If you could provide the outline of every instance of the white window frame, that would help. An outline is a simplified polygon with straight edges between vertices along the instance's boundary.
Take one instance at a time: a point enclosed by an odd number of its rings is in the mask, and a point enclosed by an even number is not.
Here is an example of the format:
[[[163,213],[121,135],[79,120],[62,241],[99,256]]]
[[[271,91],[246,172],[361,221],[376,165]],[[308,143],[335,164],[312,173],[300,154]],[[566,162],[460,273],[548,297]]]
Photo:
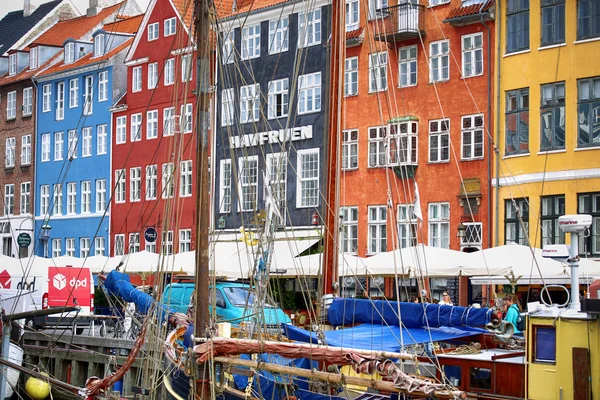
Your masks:
[[[179,234],[179,253],[187,252],[191,251],[191,229],[180,229]]]
[[[358,88],[359,72],[358,57],[350,57],[345,59],[344,85],[344,97],[354,96],[358,95]]]
[[[372,53],[369,54],[369,93],[381,92],[387,90],[387,85],[388,55],[386,50],[382,52]]]
[[[82,138],[82,158],[85,157],[91,157],[92,155],[92,128],[90,127],[84,127],[81,134]]]
[[[162,180],[161,178],[162,184],[161,193],[162,199],[174,198],[174,189],[175,185],[174,178],[174,163],[163,163],[162,166]]]
[[[387,166],[387,151],[386,147],[387,143],[387,126],[376,126],[368,128],[369,135],[368,140],[368,168],[379,168]]]
[[[119,170],[115,170],[115,203],[125,203],[126,199],[125,191],[126,189],[126,169],[121,169]]]
[[[76,159],[78,155],[78,134],[76,130],[69,130],[68,133],[68,157],[74,159]]]
[[[17,54],[15,53],[9,55],[9,76],[12,76],[16,74],[17,72]]]
[[[175,107],[168,107],[163,109],[163,136],[173,136],[175,132]]]
[[[235,88],[230,88],[228,89],[223,89],[221,97],[221,126],[229,126],[233,125],[235,108]]]
[[[174,231],[171,230],[167,231],[163,231],[161,237],[162,235],[161,248],[161,253],[164,255],[172,255],[173,253],[173,232]]]
[[[75,255],[75,238],[66,238],[65,241],[65,255],[67,256],[74,257]]]
[[[67,184],[67,215],[75,215],[77,211],[76,209],[77,207],[77,186],[75,182],[70,182],[68,183]]]
[[[239,211],[244,212],[249,211],[253,211],[257,209],[258,201],[259,166],[258,156],[251,156],[247,157],[241,157],[238,159],[239,173],[238,188],[239,198]],[[247,173],[249,169],[250,174]]]
[[[235,44],[235,32],[232,28],[231,30],[222,33],[223,40],[222,47],[222,52],[223,64],[229,64],[234,62],[235,56],[234,58]]]
[[[50,112],[51,110],[51,84],[44,84],[42,88],[42,112]]]
[[[269,54],[275,54],[288,51],[289,47],[289,16],[282,16],[281,18],[269,21]]]
[[[417,121],[410,120],[389,124],[388,129],[389,133],[387,143],[388,166],[401,165],[399,166],[418,165],[418,125]]]
[[[232,208],[232,168],[231,159],[223,159],[220,160],[219,201],[219,213],[230,213]],[[225,166],[228,166],[226,171]]]
[[[50,197],[50,185],[40,185],[40,216],[45,217],[49,215]]]
[[[105,35],[103,34],[99,34],[94,37],[94,57],[99,57],[103,55],[104,55],[105,47]]]
[[[156,254],[156,242],[147,242],[146,240],[145,245],[145,251]]]
[[[341,238],[340,236],[341,241],[340,245],[342,253],[356,254],[358,250],[358,206],[346,206],[340,208]]]
[[[429,130],[429,136],[428,163],[446,163],[450,161],[450,121],[449,117],[444,119],[431,120],[428,122]],[[435,149],[436,158],[432,158],[432,151]],[[444,157],[444,148],[446,151],[446,157]],[[445,145],[442,144],[445,140]]]
[[[33,94],[32,87],[28,87],[23,89],[22,110],[22,115],[23,117],[32,115],[33,107],[32,100],[34,99],[32,98]]]
[[[300,115],[321,111],[322,102],[321,83],[322,81],[320,72],[313,73],[299,76],[298,81],[298,108],[297,113]]]
[[[17,91],[12,91],[7,93],[7,108],[6,119],[8,120],[15,119],[16,117]]]
[[[13,184],[5,184],[4,203],[4,215],[6,216],[15,214],[14,213],[14,205],[15,189],[15,185]]]
[[[106,206],[107,202],[106,193],[106,179],[96,179],[96,213],[104,213]]]
[[[132,68],[132,92],[140,92],[142,89],[142,66],[137,66]]]
[[[147,31],[147,41],[149,42],[157,40],[159,37],[159,24],[160,23],[157,22],[148,24]]]
[[[467,78],[472,77],[484,75],[483,48],[483,33],[475,33],[461,36],[462,60],[462,74],[463,78]],[[479,62],[481,65],[481,71],[477,73],[477,63],[478,65],[477,57],[479,57]],[[476,42],[479,38],[479,47],[477,47]],[[467,65],[470,65],[470,71],[467,71]],[[469,40],[471,44],[469,45],[465,42]],[[471,61],[466,61],[468,57]]]
[[[341,170],[343,171],[358,170],[358,129],[350,129],[342,131],[342,147]]]
[[[149,63],[148,66],[148,72],[147,87],[150,91],[151,90],[156,88],[158,83],[158,62],[153,62],[155,63]]]
[[[106,256],[106,242],[105,237],[95,237],[94,242],[94,255],[105,256]]]
[[[79,99],[79,78],[74,78],[69,80],[69,108],[73,108],[78,107]]]
[[[241,59],[244,60],[252,59],[260,57],[261,26],[261,24],[259,23],[254,25],[244,26],[241,31],[242,31],[241,46]]]
[[[387,206],[384,205],[368,206],[368,239],[367,254],[374,254],[387,251]]]
[[[52,257],[55,258],[59,257],[62,255],[62,251],[61,247],[62,243],[62,239],[58,238],[56,239],[52,239]]]
[[[22,166],[32,165],[31,164],[31,159],[32,151],[31,153],[32,145],[32,136],[30,135],[24,135],[21,139],[21,158],[20,162]]]
[[[102,124],[97,126],[97,155],[100,155],[107,154],[108,147],[107,126],[106,124]]]
[[[166,86],[173,85],[175,80],[175,60],[174,58],[170,58],[165,61],[164,68],[164,86]]]
[[[345,25],[346,32],[352,31],[358,29],[360,25],[360,13],[359,0],[346,0],[345,6],[346,16],[346,27]]]
[[[320,153],[318,148],[311,149],[297,150],[297,169],[296,204],[296,208],[304,208],[317,207],[320,202],[320,167],[321,169],[320,160]],[[316,176],[304,176],[305,172],[302,163],[304,157],[309,156],[313,156],[316,155]],[[311,202],[311,197],[303,195],[304,190],[312,188],[306,188],[305,185],[309,185],[311,182],[315,187],[316,193]]]
[[[181,76],[182,82],[188,82],[192,80],[193,76],[193,65],[192,61],[191,56],[190,54],[186,54],[181,57],[181,72],[182,70]]]
[[[193,119],[193,103],[188,103],[181,106],[180,111],[180,124],[179,122],[180,130],[184,133],[192,133]]]
[[[5,168],[12,168],[15,166],[16,160],[16,139],[15,137],[11,137],[6,139],[5,144]]]
[[[240,123],[246,123],[255,122],[259,120],[260,116],[260,87],[258,83],[249,85],[240,87]]]
[[[54,135],[54,160],[56,161],[63,160],[64,156],[64,132],[55,132]]]
[[[71,42],[65,45],[64,52],[64,63],[67,64],[73,63],[75,60],[75,49],[74,44],[75,43]]]
[[[53,189],[53,211],[52,215],[62,215],[62,201],[63,197],[62,188],[62,184],[58,183],[59,184],[54,184]]]
[[[109,100],[108,99],[108,71],[101,71],[98,75],[98,101],[100,102]]]
[[[449,248],[450,244],[450,202],[439,202],[437,203],[428,203],[428,217],[429,225],[428,230],[429,236],[428,245],[434,247]],[[443,230],[446,231],[444,236]]]
[[[268,118],[273,119],[287,117],[289,110],[289,82],[288,78],[270,81],[268,87]]]
[[[50,161],[50,142],[51,142],[49,133],[46,133],[41,135],[41,156],[40,158],[41,162],[46,162]]]
[[[179,197],[192,197],[192,160],[186,160],[181,162],[180,176]]]
[[[157,165],[146,165],[145,188],[145,200],[155,200],[157,197]]]
[[[20,188],[20,214],[24,215],[25,214],[30,214],[31,194],[31,181],[22,182]]]
[[[416,45],[401,47],[398,50],[399,70],[398,87],[412,87],[417,85],[418,81],[418,49]],[[410,54],[414,52],[414,55]],[[414,75],[414,81],[412,80]]]
[[[65,104],[65,87],[64,82],[57,82],[56,100],[55,119],[58,120],[63,120],[64,118]]]
[[[38,47],[34,47],[30,49],[30,70],[34,70],[38,68]]]
[[[482,114],[477,114],[473,115],[461,116],[461,160],[470,160],[483,159],[484,157],[485,132],[484,115]],[[480,155],[475,153],[480,149]],[[468,150],[470,155],[466,154]]]
[[[146,119],[146,140],[154,139],[158,138],[158,110],[151,110],[147,112]]]
[[[321,42],[322,29],[321,20],[321,8],[316,8],[312,11],[298,13],[298,41],[297,48],[307,47],[320,44]]]
[[[418,240],[417,235],[418,218],[414,214],[414,204],[398,204],[398,211],[397,219],[398,229],[398,236],[399,246],[401,249],[417,245]]]
[[[172,17],[164,20],[164,37],[166,37],[171,36],[176,34],[176,17]]]
[[[140,113],[134,113],[136,114],[131,114],[130,119],[130,140],[133,144],[133,142],[141,141],[142,139],[142,131],[141,127],[142,121],[142,114]]]
[[[123,234],[116,234],[114,240],[114,255],[116,256],[120,256],[124,255],[125,241],[125,235]]]
[[[450,47],[449,40],[442,40],[430,42],[430,52],[429,56],[430,58],[429,62],[430,62],[429,68],[430,72],[429,77],[430,83],[444,82],[450,80],[450,65],[449,61]],[[446,65],[444,68],[444,60]],[[444,46],[446,49],[444,52]]]
[[[138,253],[140,250],[140,233],[134,232],[136,233],[129,233],[129,241],[128,252],[129,254],[134,253]]]
[[[285,225],[287,210],[287,153],[283,152],[266,154],[265,160],[268,182],[263,182],[264,185],[270,184],[270,190],[276,203],[281,218],[274,216],[276,218],[279,225]]]
[[[88,181],[81,181],[81,214],[91,214],[91,181],[87,180]]]
[[[120,116],[116,118],[116,144],[121,144],[126,143],[127,129],[127,116]]]
[[[130,197],[129,195],[130,202],[137,202],[141,201],[141,167],[134,167],[130,169]]]
[[[84,77],[84,108],[83,115],[91,115],[93,112],[93,76],[89,75]]]

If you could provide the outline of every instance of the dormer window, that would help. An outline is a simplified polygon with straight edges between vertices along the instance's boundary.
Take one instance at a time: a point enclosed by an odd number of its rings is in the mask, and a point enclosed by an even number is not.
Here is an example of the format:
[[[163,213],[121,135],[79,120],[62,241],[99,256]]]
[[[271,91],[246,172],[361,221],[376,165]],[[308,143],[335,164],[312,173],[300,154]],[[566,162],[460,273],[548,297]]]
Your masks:
[[[94,39],[94,56],[97,57],[101,56],[104,54],[105,46],[105,35],[103,34],[98,34]]]
[[[9,75],[15,75],[17,72],[17,54],[15,53],[9,55]]]
[[[74,43],[68,43],[65,47],[64,62],[68,64],[74,62]]]
[[[38,49],[39,48],[35,47],[30,50],[30,69],[34,69],[38,68]]]

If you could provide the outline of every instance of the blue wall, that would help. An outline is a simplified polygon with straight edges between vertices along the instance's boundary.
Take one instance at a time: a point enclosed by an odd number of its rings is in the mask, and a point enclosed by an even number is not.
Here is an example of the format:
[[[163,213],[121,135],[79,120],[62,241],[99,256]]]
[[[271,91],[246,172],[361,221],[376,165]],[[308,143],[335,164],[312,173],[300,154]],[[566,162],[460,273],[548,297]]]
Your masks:
[[[44,248],[41,242],[41,228],[45,217],[49,217],[49,224],[51,228],[48,244],[48,255],[52,257],[52,239],[61,239],[61,255],[65,255],[66,249],[65,238],[75,238],[75,256],[80,257],[80,238],[90,238],[90,256],[94,255],[94,237],[104,237],[105,255],[110,254],[109,231],[109,213],[96,212],[96,180],[106,179],[106,204],[110,204],[111,184],[110,161],[111,151],[111,115],[110,108],[113,103],[112,66],[105,64],[99,67],[94,67],[84,72],[80,69],[54,80],[37,82],[38,91],[37,112],[35,188],[35,212],[36,218],[35,231],[37,255],[44,256]],[[94,76],[93,109],[90,115],[83,115],[85,76]],[[63,120],[56,120],[56,105],[57,85],[60,81],[65,83],[65,114]],[[91,181],[91,191],[90,214],[81,214],[82,188],[81,181]],[[108,99],[98,102],[98,74],[103,71],[108,71]],[[82,128],[90,127],[92,132],[92,147],[91,156],[82,158]],[[75,182],[77,191],[76,202],[76,214],[67,216],[68,193],[67,187],[69,182]],[[41,195],[41,185],[50,185],[50,211],[47,216],[40,213]],[[77,130],[78,143],[76,151],[78,157],[68,161],[68,130]],[[62,215],[53,215],[54,202],[53,189],[55,183],[62,183]],[[79,86],[77,107],[70,108],[69,80],[77,77]],[[51,108],[50,112],[42,112],[43,102],[43,86],[47,84],[51,84],[52,89]],[[98,154],[98,125],[106,125],[106,154]],[[50,161],[41,162],[42,152],[42,134],[50,133]],[[55,160],[55,132],[63,132],[63,160]]]

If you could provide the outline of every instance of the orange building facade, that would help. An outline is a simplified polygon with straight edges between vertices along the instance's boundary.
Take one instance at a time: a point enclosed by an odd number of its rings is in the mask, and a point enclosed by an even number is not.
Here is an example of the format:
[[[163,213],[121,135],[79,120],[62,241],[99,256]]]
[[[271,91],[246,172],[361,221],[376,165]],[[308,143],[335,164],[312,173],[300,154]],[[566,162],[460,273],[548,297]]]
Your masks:
[[[420,0],[420,4],[388,4],[384,1],[346,0],[346,58],[344,82],[344,111],[342,141],[341,212],[342,250],[364,256],[421,243],[431,246],[472,251],[488,247],[491,239],[490,158],[494,149],[489,136],[492,116],[494,41],[493,1]],[[415,215],[415,185],[418,189],[422,220]],[[392,280],[386,280],[384,294],[389,297],[395,297]],[[437,293],[429,293],[436,299],[446,288],[441,284]],[[459,225],[465,234],[463,240],[458,237]],[[461,294],[461,303],[470,302],[465,295]]]

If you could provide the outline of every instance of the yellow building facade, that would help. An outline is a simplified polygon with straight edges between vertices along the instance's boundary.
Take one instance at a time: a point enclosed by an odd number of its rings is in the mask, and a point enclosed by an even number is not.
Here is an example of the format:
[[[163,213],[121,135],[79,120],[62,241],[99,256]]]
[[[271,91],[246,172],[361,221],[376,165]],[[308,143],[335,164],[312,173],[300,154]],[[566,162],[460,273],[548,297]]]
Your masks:
[[[498,50],[497,54],[496,117],[495,141],[498,150],[494,176],[495,198],[497,215],[494,219],[495,244],[501,245],[513,242],[541,247],[545,244],[564,242],[564,237],[558,229],[557,219],[560,214],[588,213],[595,216],[591,234],[581,251],[592,257],[600,257],[600,112],[600,33],[598,17],[593,15],[592,6],[597,0],[548,0],[542,5],[542,0],[497,0],[496,5]]]

